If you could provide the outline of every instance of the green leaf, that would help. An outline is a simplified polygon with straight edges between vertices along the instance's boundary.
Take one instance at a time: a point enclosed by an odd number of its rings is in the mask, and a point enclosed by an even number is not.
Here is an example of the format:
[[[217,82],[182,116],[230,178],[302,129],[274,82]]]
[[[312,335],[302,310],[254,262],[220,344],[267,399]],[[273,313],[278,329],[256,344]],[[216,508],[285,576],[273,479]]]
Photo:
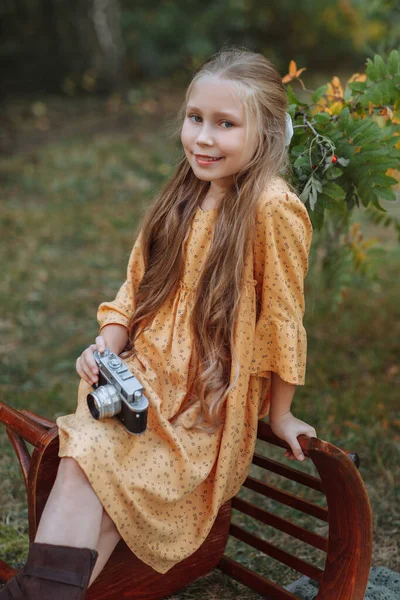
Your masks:
[[[323,124],[329,122],[331,119],[332,118],[330,114],[326,112],[322,112],[315,114],[314,117],[313,117],[316,124]]]
[[[345,87],[344,96],[344,100],[346,103],[349,102],[352,97],[352,90],[347,86]]]
[[[397,136],[393,135],[396,131],[400,134],[400,126],[396,127],[394,127],[390,126],[390,130],[391,130],[389,135],[393,137],[388,138],[385,134],[382,139],[388,149],[389,147],[391,152],[394,150],[400,153],[400,147],[399,149],[395,148],[396,144],[399,142],[399,138]]]
[[[311,188],[311,190],[308,198],[311,210],[314,211],[315,206],[317,202],[317,191],[314,185],[312,185]]]
[[[344,157],[339,157],[337,161],[340,164],[345,167],[349,164],[350,160],[348,159],[342,158]]]
[[[332,180],[341,176],[343,173],[341,169],[337,167],[328,167],[324,174],[325,174],[326,179],[331,180]]]
[[[287,93],[288,103],[291,104],[295,104],[298,106],[306,106],[306,104],[301,101],[296,95],[291,85],[287,85]]]
[[[388,156],[388,149],[385,147],[377,147],[371,144],[364,146],[359,153],[358,152],[352,160],[356,162],[359,158],[363,161],[370,160],[376,157],[381,157]]]
[[[379,78],[383,79],[386,77],[387,73],[387,68],[383,59],[380,55],[376,54],[374,58],[374,62],[378,76]]]
[[[362,203],[366,208],[370,202],[374,202],[377,197],[374,191],[370,188],[369,183],[367,178],[357,182],[357,188],[360,199]]]
[[[397,179],[391,176],[387,175],[375,175],[370,183],[371,187],[378,186],[389,187],[397,185],[399,183]]]
[[[343,119],[348,119],[350,115],[350,110],[348,106],[345,106],[340,113],[339,117],[340,116]]]
[[[369,58],[367,58],[365,72],[368,78],[372,81],[377,81],[378,79],[378,73],[373,61]]]
[[[322,96],[324,95],[328,88],[328,84],[324,84],[316,89],[313,93],[311,97],[313,102],[316,103],[318,103]]]
[[[397,50],[393,49],[390,54],[388,60],[388,70],[391,75],[395,75],[399,73],[400,67],[399,53]]]
[[[375,191],[379,198],[386,201],[396,201],[397,199],[396,195],[393,189],[389,188],[383,188],[377,187],[376,186]]]
[[[287,112],[289,113],[292,119],[293,121],[294,119],[297,108],[297,104],[289,104]]]
[[[355,82],[350,82],[348,85],[348,86],[352,91],[357,92],[364,92],[367,87],[367,83],[365,81],[363,82],[357,81]]]
[[[337,122],[339,130],[343,132],[346,132],[349,124],[349,117],[350,113],[349,109],[346,105],[340,113]]]
[[[322,192],[322,184],[320,180],[317,177],[313,176],[312,177],[312,184],[318,192]]]
[[[312,180],[310,177],[304,187],[304,188],[299,196],[300,199],[305,203],[308,201],[310,189],[311,189],[312,181]]]
[[[291,154],[294,156],[298,156],[304,153],[306,149],[306,147],[301,145],[298,145],[291,148]]]
[[[370,170],[367,165],[363,165],[356,167],[354,166],[352,161],[351,166],[351,171],[350,169],[351,177],[352,181],[358,186],[358,182],[362,181],[366,178],[368,178],[372,176],[371,168]]]
[[[325,204],[322,199],[322,195],[320,195],[316,204],[314,210],[309,213],[311,222],[314,230],[319,230],[322,228],[324,220]]]
[[[377,156],[374,158],[373,165],[375,169],[379,164],[379,169],[384,169],[385,171],[390,168],[398,168],[399,163],[397,158],[393,158],[387,155],[387,152],[386,155],[382,156]]]
[[[380,211],[387,212],[380,204],[378,198],[377,198],[373,200],[373,204],[376,208],[380,210]],[[379,197],[379,191],[377,191],[378,195]]]
[[[327,181],[323,187],[323,193],[328,196],[336,200],[343,200],[345,196],[345,192],[342,186],[332,181]]]
[[[357,137],[355,144],[357,146],[361,146],[362,148],[361,152],[362,151],[364,147],[374,141],[375,141],[375,143],[379,141],[379,133],[375,127]],[[353,142],[354,144],[354,139]]]
[[[381,84],[381,89],[383,100],[383,104],[391,104],[394,98],[398,95],[398,91],[392,79],[385,79]]]
[[[299,155],[293,164],[294,167],[306,167],[310,168],[310,161],[308,156],[307,154],[305,155]]]
[[[349,119],[349,125],[347,130],[347,134],[349,138],[354,138],[359,135],[366,130],[370,129],[372,127],[378,128],[379,126],[368,118],[363,119],[362,117],[357,119]]]
[[[375,85],[371,85],[365,93],[364,100],[367,102],[371,102],[376,105],[379,105],[383,103],[383,92],[381,88],[381,82],[377,83],[373,84]]]
[[[336,156],[341,157],[345,159],[351,160],[356,153],[355,151],[355,147],[350,144],[346,141],[342,139],[338,142],[336,146]]]

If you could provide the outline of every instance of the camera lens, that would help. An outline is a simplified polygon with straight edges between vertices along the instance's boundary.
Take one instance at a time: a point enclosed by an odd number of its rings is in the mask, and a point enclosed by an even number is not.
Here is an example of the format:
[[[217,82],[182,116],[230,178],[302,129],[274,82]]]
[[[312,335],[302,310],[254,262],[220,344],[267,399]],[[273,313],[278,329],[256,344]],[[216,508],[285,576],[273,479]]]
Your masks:
[[[96,419],[101,419],[113,416],[121,411],[121,402],[118,394],[113,385],[107,384],[100,387],[88,394],[87,399],[88,407],[92,415]]]

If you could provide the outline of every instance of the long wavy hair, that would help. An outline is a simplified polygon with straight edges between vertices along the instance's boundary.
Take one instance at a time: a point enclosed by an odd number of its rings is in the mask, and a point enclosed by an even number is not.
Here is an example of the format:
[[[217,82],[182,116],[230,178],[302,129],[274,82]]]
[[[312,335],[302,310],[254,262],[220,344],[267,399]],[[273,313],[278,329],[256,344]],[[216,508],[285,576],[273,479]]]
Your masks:
[[[212,242],[196,289],[190,324],[193,342],[193,355],[196,372],[195,383],[195,398],[200,400],[200,411],[192,428],[213,433],[224,421],[226,397],[238,378],[240,366],[234,351],[234,333],[244,274],[244,265],[248,244],[253,242],[256,206],[269,181],[277,176],[284,177],[291,171],[285,139],[285,113],[287,109],[287,97],[280,75],[274,65],[262,55],[240,47],[231,47],[214,54],[194,75],[178,113],[176,137],[180,131],[185,118],[186,106],[194,84],[204,76],[212,76],[231,82],[243,104],[247,124],[252,120],[257,123],[258,141],[254,155],[245,168],[233,177],[234,183],[220,199]],[[210,183],[197,178],[183,153],[172,176],[146,211],[140,223],[145,272],[135,295],[135,309],[128,326],[128,342],[121,356],[126,358],[135,355],[135,338],[149,326],[165,301],[177,291],[184,264],[184,248],[194,214],[206,196]],[[235,378],[230,386],[232,362],[235,366]]]

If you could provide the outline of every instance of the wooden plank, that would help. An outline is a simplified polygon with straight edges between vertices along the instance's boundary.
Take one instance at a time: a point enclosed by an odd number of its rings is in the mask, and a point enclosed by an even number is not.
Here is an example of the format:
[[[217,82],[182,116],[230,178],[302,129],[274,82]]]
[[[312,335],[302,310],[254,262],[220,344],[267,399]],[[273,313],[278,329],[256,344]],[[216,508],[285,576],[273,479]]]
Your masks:
[[[244,566],[228,557],[224,556],[218,564],[217,568],[239,582],[255,591],[269,600],[298,600],[298,597],[256,573],[248,569]]]
[[[25,443],[23,439],[11,430],[7,428],[6,431],[9,439],[11,443],[18,458],[22,472],[26,489],[28,486],[28,477],[29,469],[31,458]]]
[[[265,457],[254,452],[252,463],[269,471],[281,475],[290,480],[295,481],[303,485],[321,492],[324,493],[322,487],[322,483],[320,478],[311,475],[300,471],[291,467],[286,466],[281,463]]]
[[[0,401],[0,422],[4,423],[7,427],[35,447],[45,432],[45,429],[31,421],[27,416]]]
[[[251,546],[261,551],[265,554],[294,569],[301,573],[318,581],[322,579],[323,570],[322,570],[291,554],[281,549],[267,541],[260,538],[238,526],[232,524],[229,531],[231,535]]]
[[[276,501],[296,509],[302,512],[310,515],[323,521],[328,522],[328,510],[309,501],[299,498],[295,495],[272,486],[248,476],[242,485]]]
[[[249,502],[235,496],[232,501],[232,508],[240,511],[264,523],[288,534],[314,547],[326,552],[328,551],[328,539],[318,534],[313,533],[286,519],[284,519]]]
[[[360,474],[350,456],[337,447],[330,445],[328,453],[324,451],[325,442],[318,440],[318,445],[315,449],[311,448],[311,457],[321,477],[326,492],[329,515],[329,537],[328,552],[317,600],[363,600],[368,583],[372,552],[372,512],[367,491]]]
[[[0,580],[5,583],[9,581],[10,579],[16,575],[18,571],[6,563],[4,561],[0,560]]]

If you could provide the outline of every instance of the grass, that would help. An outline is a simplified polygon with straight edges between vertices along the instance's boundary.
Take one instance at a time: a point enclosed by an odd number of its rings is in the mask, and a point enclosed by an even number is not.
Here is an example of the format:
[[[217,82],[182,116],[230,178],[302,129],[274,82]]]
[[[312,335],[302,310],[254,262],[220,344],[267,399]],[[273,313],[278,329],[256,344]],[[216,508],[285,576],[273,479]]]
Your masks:
[[[0,168],[1,188],[2,279],[0,352],[2,356],[1,399],[16,408],[26,408],[52,419],[75,410],[78,380],[75,368],[76,358],[97,334],[96,310],[101,301],[113,298],[124,276],[138,218],[172,169],[175,151],[161,119],[152,112],[125,114],[127,126],[108,131],[101,125],[101,103],[94,105],[99,115],[97,130],[83,133],[78,121],[86,116],[72,110],[72,134],[65,131],[45,145],[46,135],[34,149],[31,144],[4,159]],[[305,324],[308,334],[307,383],[297,389],[292,408],[295,415],[314,426],[319,437],[358,453],[361,459],[360,472],[367,487],[374,518],[373,566],[382,565],[399,571],[400,563],[395,540],[400,528],[399,455],[400,445],[398,405],[400,316],[398,271],[400,249],[393,232],[368,224],[361,212],[354,215],[367,235],[377,235],[388,252],[378,270],[378,280],[369,284],[356,276],[340,310],[334,315],[330,310],[329,293],[323,289],[316,270],[308,273]],[[0,490],[0,556],[15,567],[23,563],[28,547],[26,495],[17,461],[3,427],[0,431],[0,476],[3,484]],[[177,600],[227,598],[251,599],[260,597],[216,570],[171,597]],[[226,553],[283,586],[297,578],[299,574],[230,537]],[[245,523],[250,530],[257,530],[260,536],[323,569],[324,554],[268,527],[259,528],[257,523],[233,510],[233,521]],[[326,525],[266,498],[261,501],[254,492],[242,488],[238,495],[326,536]],[[302,487],[271,473],[267,482],[296,493]],[[256,450],[288,464],[280,448],[265,448],[258,440]],[[324,506],[324,496],[304,487],[302,496]],[[292,465],[317,476],[316,468],[309,462]],[[267,480],[253,464],[250,474]],[[26,123],[23,130],[28,137],[36,124],[33,119],[30,129]],[[47,115],[51,123],[53,117],[50,104]]]

